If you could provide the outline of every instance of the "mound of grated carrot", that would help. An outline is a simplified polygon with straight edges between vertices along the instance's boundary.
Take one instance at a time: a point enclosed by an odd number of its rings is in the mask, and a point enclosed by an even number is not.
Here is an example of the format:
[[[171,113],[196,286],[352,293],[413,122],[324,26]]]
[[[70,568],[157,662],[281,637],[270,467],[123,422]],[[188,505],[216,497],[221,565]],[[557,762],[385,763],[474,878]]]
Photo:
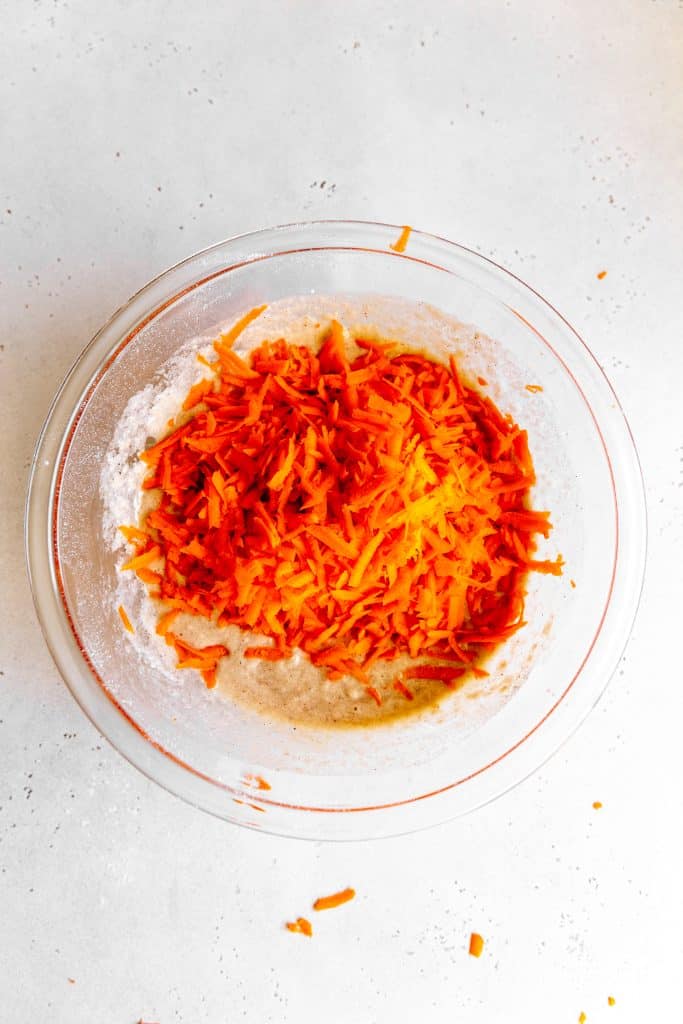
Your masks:
[[[169,628],[181,610],[272,638],[272,645],[249,648],[246,655],[273,660],[287,657],[298,647],[332,679],[350,674],[369,687],[372,665],[407,653],[414,662],[402,679],[438,679],[451,686],[488,651],[523,625],[525,579],[529,570],[559,574],[563,562],[535,560],[536,537],[550,534],[549,513],[528,508],[528,495],[535,478],[525,431],[461,379],[454,359],[446,366],[416,351],[399,351],[391,344],[354,338],[352,357],[341,325],[333,321],[318,351],[282,341],[261,343],[247,364],[230,347],[240,331],[262,311],[258,307],[214,343],[213,376],[192,387],[182,406],[192,417],[140,455],[149,468],[143,487],[160,492],[160,501],[141,527],[122,528],[136,552],[125,567],[138,572],[168,608],[157,629],[176,650],[180,667],[198,668],[209,686],[215,685],[217,662],[229,652],[221,645],[193,649]],[[400,681],[399,691],[412,694]]]

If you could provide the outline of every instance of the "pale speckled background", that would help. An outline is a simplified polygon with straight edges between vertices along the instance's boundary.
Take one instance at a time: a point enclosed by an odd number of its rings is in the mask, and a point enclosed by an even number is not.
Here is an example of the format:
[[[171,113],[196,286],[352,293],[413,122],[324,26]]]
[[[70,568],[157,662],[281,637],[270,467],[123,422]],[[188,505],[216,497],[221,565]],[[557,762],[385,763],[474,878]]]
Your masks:
[[[683,249],[683,4],[679,2],[400,2],[92,3],[5,0],[0,44],[0,382],[1,472],[0,513],[0,1019],[15,1024],[266,1022],[517,1024],[572,1024],[583,1009],[590,1024],[674,1021],[680,1013],[683,877],[680,866],[682,671],[679,657],[683,492],[681,253]],[[548,765],[506,798],[449,827],[377,844],[330,846],[281,840],[242,831],[202,816],[142,778],[101,739],[60,683],[35,622],[22,559],[22,503],[32,447],[52,395],[75,356],[104,319],[146,280],[188,253],[229,234],[301,218],[346,216],[412,223],[475,247],[527,279],[565,313],[588,341],[617,388],[639,444],[650,503],[650,558],[644,599],[630,646],[607,695],[583,727]],[[356,902],[321,919],[312,941],[286,933],[281,925],[317,895],[347,884],[359,889]],[[465,950],[472,928],[486,936],[485,954],[477,962]]]

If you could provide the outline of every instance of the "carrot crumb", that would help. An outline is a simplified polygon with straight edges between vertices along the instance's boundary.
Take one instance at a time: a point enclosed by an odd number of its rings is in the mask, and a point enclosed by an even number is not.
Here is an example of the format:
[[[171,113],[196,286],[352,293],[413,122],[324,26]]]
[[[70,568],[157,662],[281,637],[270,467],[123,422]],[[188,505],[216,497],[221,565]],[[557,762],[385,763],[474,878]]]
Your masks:
[[[603,805],[601,801],[594,801],[592,805],[594,809],[601,809]]]
[[[133,634],[136,631],[132,625],[123,605],[119,605],[118,609],[118,613],[120,617],[124,627],[129,633]]]
[[[607,1001],[609,1006],[614,1006],[616,1002],[615,998],[612,995],[608,996]]]
[[[536,384],[526,384],[525,389],[531,393],[538,393],[543,391],[543,386]]]
[[[309,937],[313,935],[312,925],[306,918],[298,917],[295,922],[287,922],[286,927],[290,932],[303,934]]]
[[[601,271],[596,274],[598,280],[603,280],[607,275],[607,270],[603,270]]]
[[[480,957],[484,947],[484,940],[480,934],[476,933],[471,933],[469,947],[469,954],[475,957]]]
[[[318,898],[314,903],[312,908],[316,911],[320,911],[335,908],[351,900],[355,897],[355,890],[352,888],[347,888],[329,896]]]
[[[259,775],[253,775],[249,774],[245,776],[245,783],[250,786],[265,791],[271,790],[271,786],[264,778]]]
[[[396,242],[391,244],[389,248],[398,253],[403,253],[406,248],[412,229],[410,226],[404,226]]]
[[[478,376],[477,378],[477,382],[478,382],[480,386],[486,386],[489,384],[488,383],[487,379],[482,376]]]
[[[576,583],[573,579],[569,579],[571,580],[569,581],[572,588],[575,589],[576,587]]]

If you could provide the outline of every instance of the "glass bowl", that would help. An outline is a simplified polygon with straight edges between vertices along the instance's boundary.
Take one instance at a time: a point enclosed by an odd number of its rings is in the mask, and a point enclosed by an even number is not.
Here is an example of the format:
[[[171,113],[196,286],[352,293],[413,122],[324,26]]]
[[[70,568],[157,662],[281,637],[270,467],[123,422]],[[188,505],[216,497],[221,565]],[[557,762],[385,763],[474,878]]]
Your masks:
[[[188,258],[147,285],[108,321],[78,359],[56,396],[35,450],[27,504],[26,543],[32,591],[45,638],[65,682],[84,711],[118,751],[149,777],[196,806],[234,823],[296,837],[342,839],[384,836],[422,828],[458,816],[500,795],[535,770],[572,732],[600,697],[623,651],[637,607],[644,569],[646,529],[643,487],[634,443],[614,393],[588,349],[567,322],[533,290],[488,259],[439,237],[414,231],[403,253],[389,248],[401,232],[398,226],[355,222],[321,222],[290,225],[229,239]],[[298,726],[260,714],[205,688],[194,672],[164,672],[123,629],[117,612],[120,558],[105,524],[99,480],[124,410],[134,394],[163,386],[182,347],[207,341],[244,311],[263,302],[271,307],[239,341],[245,350],[305,308],[321,320],[335,312],[348,325],[373,324],[384,333],[425,348],[441,359],[454,352],[469,379],[484,377],[493,400],[527,429],[538,478],[532,497],[534,507],[550,510],[554,528],[538,557],[565,556],[563,577],[530,574],[524,627],[491,658],[489,679],[472,681],[430,711],[377,728],[328,729]],[[543,386],[533,394],[525,384]]]

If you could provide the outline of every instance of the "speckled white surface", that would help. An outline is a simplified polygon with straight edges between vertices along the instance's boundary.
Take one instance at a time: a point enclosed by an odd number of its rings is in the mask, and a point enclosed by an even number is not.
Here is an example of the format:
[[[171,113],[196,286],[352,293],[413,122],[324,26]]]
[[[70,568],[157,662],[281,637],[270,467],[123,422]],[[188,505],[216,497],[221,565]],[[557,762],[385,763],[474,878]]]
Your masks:
[[[674,1021],[680,1013],[683,883],[680,861],[682,675],[678,648],[683,550],[683,421],[679,395],[683,358],[680,286],[683,107],[683,3],[636,0],[619,4],[515,2],[245,3],[6,2],[0,39],[2,173],[0,177],[0,423],[2,431],[0,566],[0,1019],[13,1023],[266,1022],[517,1024],[572,1024],[584,1010],[588,1022]],[[650,506],[650,561],[641,611],[625,658],[598,710],[550,763],[513,793],[465,820],[412,837],[361,845],[302,844],[238,830],[197,813],[143,779],[98,736],[59,680],[36,625],[22,561],[22,503],[32,447],[55,388],[92,332],[139,286],[169,264],[223,236],[287,220],[344,216],[412,223],[475,247],[528,280],[560,309],[586,338],[617,388],[640,447]],[[319,918],[312,941],[285,932],[282,922],[308,909],[313,897],[351,883],[359,891],[355,903]],[[487,938],[480,961],[466,955],[471,929]]]

